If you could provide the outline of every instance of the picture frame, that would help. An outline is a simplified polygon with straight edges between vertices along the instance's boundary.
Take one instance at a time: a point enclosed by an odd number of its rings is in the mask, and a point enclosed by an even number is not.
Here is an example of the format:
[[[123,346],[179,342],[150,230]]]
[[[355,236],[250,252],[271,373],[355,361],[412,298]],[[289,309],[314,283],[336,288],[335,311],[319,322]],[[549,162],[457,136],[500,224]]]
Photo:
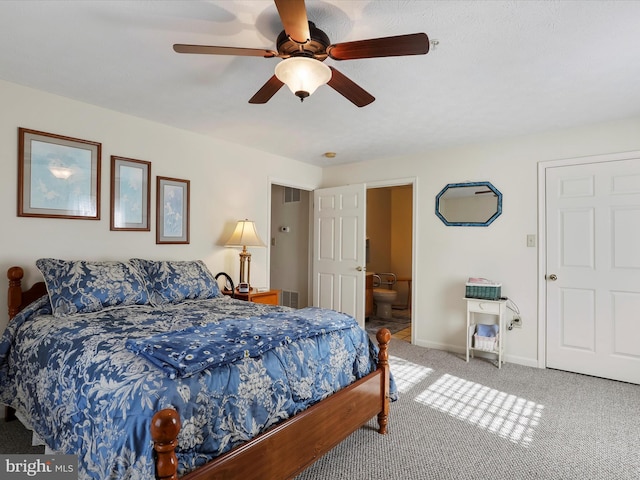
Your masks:
[[[110,191],[111,195],[110,212],[110,231],[150,231],[150,192],[151,162],[111,155],[111,174]]]
[[[157,215],[156,230],[156,244],[189,244],[190,240],[189,236],[190,224],[189,214],[190,210],[190,181],[188,180],[157,176],[156,185],[156,211]]]
[[[22,217],[32,217],[100,220],[101,143],[19,127],[18,132],[18,195],[17,216]]]

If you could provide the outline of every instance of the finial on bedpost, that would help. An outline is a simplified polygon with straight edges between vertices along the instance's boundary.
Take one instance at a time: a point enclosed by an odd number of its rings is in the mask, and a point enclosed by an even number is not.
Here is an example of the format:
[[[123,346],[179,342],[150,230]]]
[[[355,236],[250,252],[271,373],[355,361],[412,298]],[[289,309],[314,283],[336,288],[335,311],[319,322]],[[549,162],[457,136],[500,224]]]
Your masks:
[[[178,466],[178,461],[175,452],[177,445],[177,437],[181,427],[180,416],[174,409],[162,409],[153,416],[151,426],[151,436],[154,442],[154,449],[157,455],[156,462],[156,478],[159,480],[178,480],[177,472]]]
[[[17,266],[13,266],[7,270],[7,277],[9,281],[8,294],[8,309],[9,319],[12,319],[19,312],[22,301],[22,295],[21,282],[24,275],[24,272],[22,268]]]
[[[382,328],[377,332],[376,337],[379,348],[377,368],[382,371],[381,381],[382,399],[382,408],[378,416],[379,434],[387,434],[387,428],[389,408],[389,386],[390,382],[388,356],[388,347],[391,337],[391,333],[387,328]]]

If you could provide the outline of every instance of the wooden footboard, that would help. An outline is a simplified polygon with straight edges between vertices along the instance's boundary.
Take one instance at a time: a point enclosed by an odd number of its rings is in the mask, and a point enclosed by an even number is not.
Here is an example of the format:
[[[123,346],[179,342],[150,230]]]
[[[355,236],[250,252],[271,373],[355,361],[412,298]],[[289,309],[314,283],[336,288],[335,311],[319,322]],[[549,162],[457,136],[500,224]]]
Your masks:
[[[386,434],[389,408],[389,380],[388,347],[391,335],[388,329],[381,329],[376,336],[380,349],[377,370],[295,416],[283,422],[248,442],[239,446],[183,477],[182,480],[229,479],[257,480],[268,479],[286,479],[291,478],[309,466],[377,414],[380,434]],[[156,453],[156,470],[158,479],[177,480],[177,460],[175,451],[180,424],[179,414],[174,410],[166,409],[154,414],[151,431]]]

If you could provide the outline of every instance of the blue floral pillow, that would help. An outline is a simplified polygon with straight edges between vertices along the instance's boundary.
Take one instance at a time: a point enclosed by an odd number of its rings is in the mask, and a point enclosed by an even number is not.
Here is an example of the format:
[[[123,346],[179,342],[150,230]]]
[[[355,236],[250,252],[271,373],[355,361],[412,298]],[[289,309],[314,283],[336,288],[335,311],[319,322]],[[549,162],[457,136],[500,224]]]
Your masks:
[[[70,261],[48,258],[36,260],[36,265],[43,275],[48,292],[54,316],[60,317],[80,313],[96,312],[108,308],[119,306],[149,304],[149,298],[144,280],[133,266],[126,262],[104,261]]]
[[[155,261],[140,259],[130,259],[131,263],[137,267],[146,280],[151,302],[154,306],[173,303],[179,303],[185,300],[206,299],[221,296],[217,282],[203,261]]]

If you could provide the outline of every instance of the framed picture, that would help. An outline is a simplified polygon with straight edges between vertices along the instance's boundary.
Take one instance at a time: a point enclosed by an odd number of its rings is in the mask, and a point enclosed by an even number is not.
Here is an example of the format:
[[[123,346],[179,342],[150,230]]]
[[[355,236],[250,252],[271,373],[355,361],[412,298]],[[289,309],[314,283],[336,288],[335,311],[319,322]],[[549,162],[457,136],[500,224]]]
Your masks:
[[[41,217],[100,220],[100,193],[101,143],[57,135],[23,128],[19,128],[18,159],[18,216],[29,217]]]
[[[119,230],[126,231],[150,231],[150,184],[151,162],[115,156],[111,156],[111,206],[110,211],[111,217],[110,230],[115,231]]]
[[[186,244],[190,243],[189,237],[190,181],[172,178],[158,176],[156,192],[157,200],[157,209],[156,240],[156,244]]]

